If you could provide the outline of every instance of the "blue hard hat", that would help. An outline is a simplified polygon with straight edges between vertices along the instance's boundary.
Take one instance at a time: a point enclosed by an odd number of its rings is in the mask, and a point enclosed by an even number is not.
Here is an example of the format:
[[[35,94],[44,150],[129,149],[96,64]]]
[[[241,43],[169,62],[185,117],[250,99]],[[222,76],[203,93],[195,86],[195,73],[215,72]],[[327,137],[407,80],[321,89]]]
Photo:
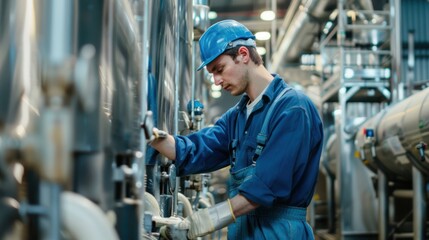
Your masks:
[[[200,52],[202,63],[197,70],[199,70],[214,60],[226,50],[234,47],[240,45],[251,46],[256,47],[255,38],[251,31],[242,24],[234,20],[224,20],[216,23],[209,27],[204,33],[201,37],[199,41],[200,48]]]

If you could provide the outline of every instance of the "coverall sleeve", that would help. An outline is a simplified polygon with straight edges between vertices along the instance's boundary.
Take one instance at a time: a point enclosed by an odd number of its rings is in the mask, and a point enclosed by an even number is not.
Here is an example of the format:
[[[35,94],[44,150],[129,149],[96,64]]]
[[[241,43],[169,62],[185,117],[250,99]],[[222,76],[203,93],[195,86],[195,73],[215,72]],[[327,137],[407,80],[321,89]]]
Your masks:
[[[241,185],[239,189],[240,193],[250,200],[265,206],[272,206],[275,201],[289,202],[296,182],[303,178],[308,160],[310,151],[311,125],[310,120],[305,110],[301,106],[297,106],[290,109],[274,114],[270,122],[268,133],[269,135],[264,150],[257,160],[256,164],[255,175]],[[308,187],[313,189],[313,186]]]
[[[175,136],[176,146],[176,165],[179,169],[178,174],[182,176],[192,174],[208,172],[214,171],[229,165],[230,161],[229,160],[228,148],[229,144],[228,129],[226,122],[227,117],[224,116],[218,120],[214,126],[205,128],[195,133],[185,136]]]

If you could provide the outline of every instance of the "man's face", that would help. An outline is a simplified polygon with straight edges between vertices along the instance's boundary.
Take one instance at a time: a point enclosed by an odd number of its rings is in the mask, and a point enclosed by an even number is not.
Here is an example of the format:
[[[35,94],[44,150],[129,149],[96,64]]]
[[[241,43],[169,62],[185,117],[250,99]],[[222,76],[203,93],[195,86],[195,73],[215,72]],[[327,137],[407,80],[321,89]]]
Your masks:
[[[225,90],[229,92],[234,96],[242,95],[247,89],[247,80],[245,77],[245,65],[241,61],[241,55],[237,56],[234,61],[231,56],[227,55],[221,55],[215,60],[206,66],[209,73],[213,74],[214,81],[215,85],[219,85]]]

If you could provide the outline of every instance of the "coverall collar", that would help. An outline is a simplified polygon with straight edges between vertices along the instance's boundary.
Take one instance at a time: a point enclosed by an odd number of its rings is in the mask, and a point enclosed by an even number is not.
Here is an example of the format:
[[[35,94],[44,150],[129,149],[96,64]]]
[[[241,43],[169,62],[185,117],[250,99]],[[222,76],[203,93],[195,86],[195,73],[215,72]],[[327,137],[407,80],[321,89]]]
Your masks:
[[[287,86],[286,82],[277,74],[272,74],[274,78],[270,84],[269,85],[262,98],[262,102],[263,101],[271,102],[283,88]],[[242,98],[240,100],[237,105],[237,110],[242,111],[246,110],[246,105],[250,98],[249,98],[247,94],[244,94]],[[257,106],[261,104],[259,104],[254,108],[260,108]]]

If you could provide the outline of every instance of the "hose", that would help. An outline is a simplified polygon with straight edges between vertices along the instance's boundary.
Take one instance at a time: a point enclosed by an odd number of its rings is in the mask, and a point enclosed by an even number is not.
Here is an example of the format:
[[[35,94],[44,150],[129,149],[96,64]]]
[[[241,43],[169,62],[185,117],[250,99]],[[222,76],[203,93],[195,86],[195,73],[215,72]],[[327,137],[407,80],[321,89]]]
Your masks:
[[[92,240],[120,240],[113,226],[104,213],[97,205],[81,195],[70,192],[64,192],[61,196],[61,207],[63,223],[67,231],[71,234],[74,239],[81,240],[91,239]]]
[[[182,202],[184,205],[184,209],[183,214],[185,218],[193,214],[192,206],[188,198],[183,194],[179,192],[178,195],[178,200]]]
[[[161,214],[160,208],[158,203],[154,196],[151,194],[147,192],[144,193],[145,212],[146,211],[152,212],[153,216],[160,216]]]

